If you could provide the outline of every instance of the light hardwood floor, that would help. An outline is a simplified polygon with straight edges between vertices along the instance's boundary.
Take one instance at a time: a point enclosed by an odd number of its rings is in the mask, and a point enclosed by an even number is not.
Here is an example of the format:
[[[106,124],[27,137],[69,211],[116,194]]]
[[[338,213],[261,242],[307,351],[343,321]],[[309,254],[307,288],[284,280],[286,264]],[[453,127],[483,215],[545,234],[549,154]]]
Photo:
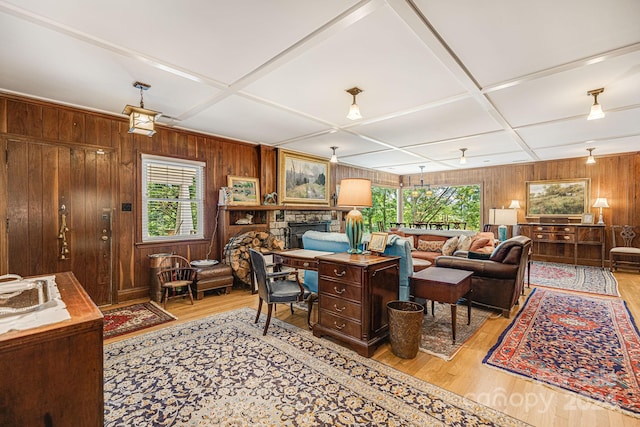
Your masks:
[[[555,390],[540,383],[525,380],[515,376],[483,365],[482,360],[511,320],[495,316],[488,320],[451,361],[446,361],[422,352],[414,359],[408,360],[398,358],[391,351],[388,343],[381,345],[372,358],[394,368],[501,411],[536,426],[570,426],[593,427],[611,426],[622,427],[640,426],[640,419],[628,416],[616,411],[606,409],[569,392]],[[245,290],[235,289],[228,295],[209,295],[192,306],[188,300],[173,300],[168,303],[167,310],[179,318],[177,322],[185,322],[213,314],[244,307],[257,308],[257,296]],[[640,319],[640,274],[615,272],[621,295],[635,319]],[[277,318],[305,328],[305,313],[298,310],[292,315],[288,309],[281,305],[276,312]],[[167,326],[166,325],[107,340],[105,344]],[[524,303],[526,296],[521,298],[520,306]],[[516,312],[517,306],[512,313],[512,318]]]

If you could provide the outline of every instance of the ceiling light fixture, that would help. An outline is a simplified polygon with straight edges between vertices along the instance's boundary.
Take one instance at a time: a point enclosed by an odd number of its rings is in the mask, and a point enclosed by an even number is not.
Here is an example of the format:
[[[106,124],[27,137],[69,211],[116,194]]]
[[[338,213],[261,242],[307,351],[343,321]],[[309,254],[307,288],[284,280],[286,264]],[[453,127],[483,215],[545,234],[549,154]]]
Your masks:
[[[129,116],[130,120],[130,125],[128,132],[145,135],[152,137],[156,132],[154,128],[156,118],[162,113],[160,113],[152,110],[144,109],[143,91],[148,90],[151,86],[147,84],[136,81],[132,85],[140,90],[140,107],[136,107],[131,105],[126,105],[122,113]]]
[[[467,151],[467,148],[460,148],[460,150],[462,153],[461,157],[460,158],[459,163],[463,165],[467,163],[467,160],[465,156],[465,152]]]
[[[589,153],[589,155],[586,161],[586,164],[595,164],[596,162],[595,158],[593,156],[592,151],[596,149],[594,148],[587,148],[587,150]]]
[[[420,189],[426,187],[425,194],[428,197],[432,196],[433,192],[430,187],[430,184],[425,185],[424,183],[423,176],[423,170],[426,166],[419,166],[420,170],[421,170],[420,177],[420,184],[418,185],[419,184],[414,185],[414,188],[411,193],[413,198],[417,198],[419,195],[418,189]]]
[[[597,99],[598,95],[604,92],[604,88],[601,88],[588,91],[587,94],[594,97],[594,103],[591,107],[590,113],[587,119],[589,120],[600,119],[605,117],[605,115],[600,104],[598,103]]]
[[[363,91],[357,87],[354,87],[345,91],[353,96],[353,102],[350,108],[348,113],[347,118],[351,120],[356,120],[362,118],[359,108],[356,102],[356,96]]]
[[[338,163],[338,159],[336,153],[336,149],[339,147],[333,146],[331,147],[330,147],[333,151],[332,155],[330,159],[330,163]]]

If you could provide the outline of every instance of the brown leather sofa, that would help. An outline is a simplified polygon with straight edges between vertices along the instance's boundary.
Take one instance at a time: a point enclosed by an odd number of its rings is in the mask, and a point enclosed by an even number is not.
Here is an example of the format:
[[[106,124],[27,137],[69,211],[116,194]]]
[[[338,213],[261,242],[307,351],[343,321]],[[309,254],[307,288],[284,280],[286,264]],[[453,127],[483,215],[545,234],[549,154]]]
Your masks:
[[[523,289],[525,271],[532,242],[530,238],[523,236],[515,236],[499,244],[487,260],[462,258],[457,256],[441,256],[435,259],[435,266],[447,268],[455,268],[473,272],[472,281],[472,301],[493,308],[502,309],[503,316],[509,318],[512,307],[517,304]]]

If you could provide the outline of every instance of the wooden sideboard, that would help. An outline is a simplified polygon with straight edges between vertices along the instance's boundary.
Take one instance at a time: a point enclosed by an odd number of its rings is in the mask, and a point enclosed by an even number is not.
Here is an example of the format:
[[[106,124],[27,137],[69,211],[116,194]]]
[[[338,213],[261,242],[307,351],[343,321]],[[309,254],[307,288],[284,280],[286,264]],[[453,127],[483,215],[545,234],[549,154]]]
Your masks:
[[[566,223],[527,223],[514,226],[514,234],[520,234],[532,238],[532,259],[545,261],[569,263],[585,265],[596,265],[604,267],[605,253],[605,225]]]
[[[103,371],[103,316],[71,272],[55,273],[58,289],[72,319],[22,331],[11,331],[0,335],[0,426],[104,426]]]
[[[337,253],[329,255],[317,257],[319,278],[318,300],[318,321],[312,329],[315,336],[331,336],[350,345],[362,356],[371,357],[377,345],[388,336],[387,302],[398,299],[399,285],[399,257]]]

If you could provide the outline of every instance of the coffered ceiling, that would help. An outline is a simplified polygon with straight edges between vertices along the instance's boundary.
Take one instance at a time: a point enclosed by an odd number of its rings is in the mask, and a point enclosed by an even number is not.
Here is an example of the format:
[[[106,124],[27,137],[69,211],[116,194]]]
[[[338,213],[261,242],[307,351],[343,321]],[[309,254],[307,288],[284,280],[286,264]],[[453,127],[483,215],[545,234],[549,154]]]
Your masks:
[[[636,0],[541,0],[534,2],[506,0],[368,0],[201,0],[179,1],[0,0],[0,90],[119,115],[125,104],[138,104],[140,94],[131,84],[138,80],[153,86],[144,93],[145,107],[164,113],[159,121],[166,125],[326,157],[335,145],[340,162],[400,174],[418,173],[421,164],[426,172],[585,156],[588,148],[595,147],[594,156],[639,150],[640,142],[640,1]],[[586,119],[593,100],[586,91],[604,86],[605,90],[598,99],[607,117],[591,121]],[[364,90],[357,98],[363,118],[352,122],[346,117],[352,98],[345,90],[355,86]],[[466,148],[467,165],[459,165],[460,148]]]

